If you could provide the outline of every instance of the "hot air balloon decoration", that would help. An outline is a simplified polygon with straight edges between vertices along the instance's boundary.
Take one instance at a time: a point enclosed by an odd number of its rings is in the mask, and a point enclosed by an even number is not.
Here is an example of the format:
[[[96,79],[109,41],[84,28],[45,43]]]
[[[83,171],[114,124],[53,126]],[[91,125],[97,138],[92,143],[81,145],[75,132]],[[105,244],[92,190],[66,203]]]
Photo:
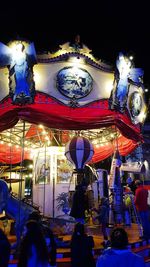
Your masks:
[[[94,152],[94,148],[92,144],[87,138],[80,136],[75,136],[77,137],[73,137],[67,144],[65,150],[65,155],[68,160],[74,165],[75,169],[75,171],[79,172],[83,172],[85,165],[92,159]]]

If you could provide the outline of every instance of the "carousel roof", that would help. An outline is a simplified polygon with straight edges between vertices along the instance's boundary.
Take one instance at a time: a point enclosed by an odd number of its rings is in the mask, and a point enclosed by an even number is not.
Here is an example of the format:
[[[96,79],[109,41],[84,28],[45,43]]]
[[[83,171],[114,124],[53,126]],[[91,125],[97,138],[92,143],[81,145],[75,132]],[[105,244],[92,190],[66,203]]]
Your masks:
[[[143,73],[140,69],[133,68],[130,60],[125,55],[120,55],[116,64],[116,68],[94,58],[90,50],[84,45],[82,45],[77,42],[72,45],[68,43],[62,45],[58,51],[54,53],[44,53],[40,55],[36,55],[34,44],[21,41],[13,43],[16,50],[14,55],[14,47],[0,43],[0,93],[0,162],[5,162],[18,163],[21,159],[21,153],[23,145],[26,150],[24,154],[24,158],[30,158],[30,149],[36,148],[46,145],[65,145],[68,140],[74,135],[83,135],[92,141],[95,147],[95,153],[92,160],[96,162],[106,158],[113,154],[117,144],[121,155],[127,155],[137,147],[143,140],[141,132],[141,126],[144,121],[146,111],[146,107],[144,99],[144,86],[141,77]],[[121,79],[120,65],[124,63],[128,71],[124,71],[125,75]],[[18,57],[18,51],[17,44],[21,49]],[[41,123],[44,128],[40,128]]]

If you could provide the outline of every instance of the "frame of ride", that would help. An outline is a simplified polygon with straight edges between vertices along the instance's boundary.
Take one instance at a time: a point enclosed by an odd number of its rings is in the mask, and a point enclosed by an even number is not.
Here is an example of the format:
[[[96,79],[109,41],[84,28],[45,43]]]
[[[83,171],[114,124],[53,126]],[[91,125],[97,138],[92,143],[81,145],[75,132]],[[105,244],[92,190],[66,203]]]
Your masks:
[[[53,53],[48,52],[40,55],[36,55],[34,44],[29,42],[18,40],[6,45],[0,42],[0,74],[1,78],[0,87],[0,130],[1,132],[14,126],[20,120],[36,124],[42,124],[46,127],[63,130],[78,131],[84,136],[85,130],[90,132],[90,140],[94,145],[94,154],[91,161],[95,163],[105,159],[117,151],[122,156],[126,156],[143,142],[143,138],[141,132],[142,125],[146,117],[147,108],[144,97],[143,70],[135,67],[132,59],[127,55],[120,53],[117,58],[115,67],[107,64],[101,60],[94,58],[90,49],[83,44],[79,45],[73,45],[70,43],[63,44],[57,52]],[[34,156],[34,162],[35,169],[34,182],[34,193],[33,200],[39,203],[42,213],[55,217],[55,199],[58,193],[68,191],[69,184],[67,175],[58,177],[57,173],[58,169],[58,165],[57,154],[62,157],[64,152],[52,147],[48,153],[48,147],[43,147],[39,153],[41,157]],[[7,164],[14,164],[17,158],[17,162],[22,162],[30,156],[25,150],[25,130],[19,146],[22,153],[17,157],[17,149],[11,149],[11,157],[7,157]],[[4,144],[0,144],[1,160],[3,160],[6,150]],[[114,169],[114,173],[120,181],[119,171],[121,166],[118,167],[118,177]],[[92,137],[95,133],[89,130],[94,130],[97,132],[96,137]],[[38,168],[41,164],[41,173],[39,174]],[[67,183],[61,181],[64,179]]]

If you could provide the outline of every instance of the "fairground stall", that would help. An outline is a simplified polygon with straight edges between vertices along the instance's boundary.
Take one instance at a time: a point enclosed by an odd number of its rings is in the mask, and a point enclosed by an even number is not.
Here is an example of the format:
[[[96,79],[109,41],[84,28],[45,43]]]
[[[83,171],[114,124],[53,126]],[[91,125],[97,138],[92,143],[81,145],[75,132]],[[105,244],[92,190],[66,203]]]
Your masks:
[[[96,163],[105,159],[117,152],[120,156],[126,156],[143,142],[141,131],[141,127],[144,122],[146,115],[146,106],[144,96],[143,70],[135,67],[131,57],[120,52],[115,63],[111,66],[99,59],[94,58],[90,49],[86,46],[77,40],[74,44],[68,43],[61,45],[58,51],[54,53],[47,52],[42,54],[37,54],[33,43],[28,42],[21,40],[17,40],[6,44],[0,43],[0,159],[1,165],[6,165],[21,164],[26,159],[33,159],[33,202],[37,204],[45,215],[56,217],[61,213],[57,208],[57,198],[61,192],[68,193],[69,190],[74,190],[76,179],[76,175],[71,175],[78,162],[87,163],[91,166]],[[69,156],[65,157],[66,145],[76,136],[76,141],[73,148],[74,152],[72,157],[75,167],[68,160]],[[115,172],[112,166],[109,184],[113,187]],[[86,155],[86,144],[93,154]],[[80,142],[80,157],[78,154],[78,139]],[[83,165],[75,169],[83,169],[85,164],[80,164]],[[21,173],[21,183],[24,181]],[[90,143],[85,143],[87,139]]]

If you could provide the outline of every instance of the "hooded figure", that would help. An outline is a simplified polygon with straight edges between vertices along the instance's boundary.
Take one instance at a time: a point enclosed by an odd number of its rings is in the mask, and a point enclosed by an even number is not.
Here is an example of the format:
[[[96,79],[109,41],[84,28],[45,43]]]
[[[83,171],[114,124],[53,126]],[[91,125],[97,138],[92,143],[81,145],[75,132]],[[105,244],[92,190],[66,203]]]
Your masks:
[[[109,248],[104,250],[97,260],[96,267],[103,267],[107,266],[112,267],[116,266],[119,267],[144,267],[145,265],[143,257],[134,253],[129,249],[128,248],[128,237],[126,232],[123,228],[119,227],[113,229],[110,237],[111,245]]]

